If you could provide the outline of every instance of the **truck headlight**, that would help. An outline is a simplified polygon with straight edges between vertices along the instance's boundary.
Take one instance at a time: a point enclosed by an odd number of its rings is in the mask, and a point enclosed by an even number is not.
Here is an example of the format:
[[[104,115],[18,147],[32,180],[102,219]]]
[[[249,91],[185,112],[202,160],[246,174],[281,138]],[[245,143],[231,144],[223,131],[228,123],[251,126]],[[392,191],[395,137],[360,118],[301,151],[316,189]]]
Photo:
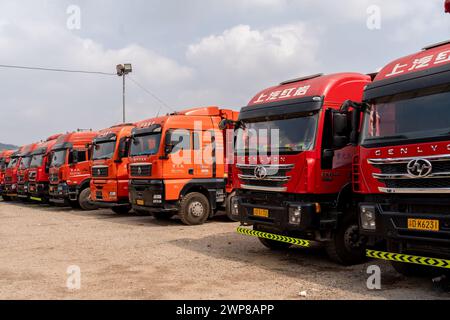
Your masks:
[[[14,190],[16,189],[17,185],[16,184],[12,184],[11,188]]]
[[[238,199],[237,197],[233,197],[231,200],[231,214],[234,216],[239,216],[239,204]]]
[[[361,208],[360,209],[361,227],[366,230],[376,230],[376,207],[374,206],[367,205],[363,205],[359,207]]]
[[[300,225],[301,221],[302,209],[301,207],[290,207],[289,210],[289,224],[296,225]]]

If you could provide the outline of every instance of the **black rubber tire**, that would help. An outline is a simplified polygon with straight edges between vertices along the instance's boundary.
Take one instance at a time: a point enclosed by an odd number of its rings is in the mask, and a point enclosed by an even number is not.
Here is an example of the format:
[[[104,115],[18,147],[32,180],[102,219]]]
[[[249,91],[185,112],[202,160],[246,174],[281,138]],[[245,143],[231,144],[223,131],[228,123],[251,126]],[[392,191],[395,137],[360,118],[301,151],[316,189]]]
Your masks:
[[[90,198],[91,194],[90,188],[84,188],[80,193],[78,197],[78,203],[81,209],[85,211],[90,211],[98,209],[97,206],[96,206],[90,202]]]
[[[175,215],[174,213],[160,212],[153,212],[152,215],[155,219],[160,220],[169,220]]]
[[[337,230],[334,231],[331,241],[326,246],[326,250],[328,255],[331,260],[342,265],[353,265],[363,263],[367,260],[366,253],[366,243],[365,238],[359,235],[359,228],[357,219],[353,216],[348,216],[343,219]],[[350,247],[349,241],[354,243],[355,247]]]
[[[8,196],[2,196],[3,201],[7,202],[11,202],[12,200],[12,198]]]
[[[431,273],[433,268],[414,264],[398,262],[391,261],[392,267],[399,273],[405,276],[410,277],[422,277],[426,276]],[[406,253],[401,250],[401,246],[398,242],[391,240],[387,240],[387,248],[388,252],[395,253]]]
[[[204,224],[210,215],[211,211],[211,207],[208,198],[204,195],[200,193],[194,192],[188,194],[184,196],[179,205],[179,215],[183,223],[187,225],[199,225]],[[195,204],[197,209],[202,210],[199,216],[193,214],[191,206]]]
[[[237,221],[238,217],[232,215],[231,200],[236,194],[234,191],[228,195],[226,199],[225,206],[225,211],[227,216],[230,221],[235,222]]]
[[[111,209],[114,213],[122,215],[124,215],[128,214],[131,210],[131,206],[118,206],[116,207],[112,207]]]

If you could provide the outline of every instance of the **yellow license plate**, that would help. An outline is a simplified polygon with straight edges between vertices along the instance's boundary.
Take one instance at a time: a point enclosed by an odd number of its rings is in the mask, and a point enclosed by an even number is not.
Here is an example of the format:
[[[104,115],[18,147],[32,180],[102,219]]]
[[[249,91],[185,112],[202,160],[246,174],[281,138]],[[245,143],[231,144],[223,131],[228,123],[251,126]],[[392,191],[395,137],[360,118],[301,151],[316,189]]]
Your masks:
[[[408,219],[408,229],[412,230],[431,231],[439,231],[439,220],[419,219]]]
[[[145,204],[144,200],[136,200],[136,204],[139,205],[143,206]]]
[[[265,209],[254,208],[253,210],[253,214],[254,216],[268,218],[269,216],[269,210]]]

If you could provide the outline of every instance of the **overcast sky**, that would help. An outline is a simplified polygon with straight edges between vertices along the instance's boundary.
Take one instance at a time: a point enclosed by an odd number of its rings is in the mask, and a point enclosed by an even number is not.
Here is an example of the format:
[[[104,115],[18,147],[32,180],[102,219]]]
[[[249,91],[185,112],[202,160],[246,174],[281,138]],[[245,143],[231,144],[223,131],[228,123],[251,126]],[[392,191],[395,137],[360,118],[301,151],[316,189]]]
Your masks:
[[[93,0],[86,1],[0,0],[0,64],[64,68],[110,72],[114,72],[116,63],[133,62],[134,70],[132,77],[176,110],[195,106],[216,105],[238,109],[246,104],[260,90],[284,80],[314,73],[327,73],[343,71],[373,72],[392,60],[419,50],[422,46],[450,39],[450,14],[444,14],[443,0],[164,0],[121,1]],[[2,75],[0,90],[2,101],[0,108],[0,142],[20,145],[45,138],[51,134],[82,128],[101,129],[121,122],[121,79],[115,76],[84,75],[8,69],[1,69]],[[156,115],[161,104],[133,83],[127,82],[128,121],[136,121]],[[381,28],[368,28],[367,21],[373,22],[374,4],[381,10]],[[79,29],[74,11],[67,12],[73,4],[80,9]],[[162,113],[170,112],[168,108],[162,107]]]

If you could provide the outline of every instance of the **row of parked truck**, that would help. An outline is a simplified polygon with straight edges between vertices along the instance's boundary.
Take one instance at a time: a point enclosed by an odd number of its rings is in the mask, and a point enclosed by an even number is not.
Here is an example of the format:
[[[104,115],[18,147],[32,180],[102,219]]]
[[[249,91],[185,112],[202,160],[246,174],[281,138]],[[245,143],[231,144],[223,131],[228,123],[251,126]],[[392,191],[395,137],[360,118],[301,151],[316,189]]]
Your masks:
[[[376,74],[342,73],[326,75],[318,74],[287,81],[258,93],[240,112],[214,107],[204,107],[178,112],[132,124],[123,124],[99,131],[79,131],[50,137],[45,141],[23,146],[19,150],[0,153],[0,188],[5,202],[18,198],[47,203],[65,204],[88,210],[100,207],[110,207],[114,212],[124,214],[132,210],[151,213],[160,220],[178,214],[183,223],[190,225],[200,224],[222,210],[232,219],[241,223],[239,233],[258,237],[264,245],[272,249],[283,249],[292,245],[309,246],[312,240],[323,243],[331,259],[343,264],[361,263],[367,256],[391,261],[396,270],[404,274],[413,274],[430,267],[450,268],[450,192],[450,41],[427,47],[417,53],[391,62]],[[371,250],[371,245],[385,243],[386,251]]]

